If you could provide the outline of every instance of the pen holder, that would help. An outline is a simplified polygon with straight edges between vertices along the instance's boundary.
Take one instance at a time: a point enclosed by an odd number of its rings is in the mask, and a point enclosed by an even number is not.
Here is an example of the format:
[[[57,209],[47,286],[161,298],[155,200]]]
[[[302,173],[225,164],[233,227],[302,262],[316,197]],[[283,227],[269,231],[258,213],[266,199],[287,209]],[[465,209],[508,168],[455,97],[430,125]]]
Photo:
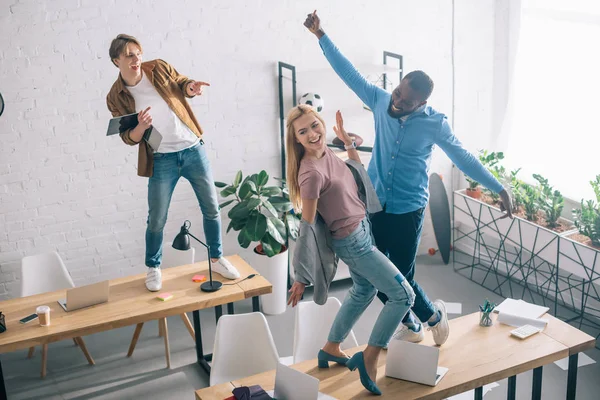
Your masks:
[[[0,333],[2,333],[6,331],[5,315],[0,312]]]
[[[485,327],[489,327],[493,325],[493,321],[491,317],[491,312],[486,312],[480,311],[480,320],[479,325]]]

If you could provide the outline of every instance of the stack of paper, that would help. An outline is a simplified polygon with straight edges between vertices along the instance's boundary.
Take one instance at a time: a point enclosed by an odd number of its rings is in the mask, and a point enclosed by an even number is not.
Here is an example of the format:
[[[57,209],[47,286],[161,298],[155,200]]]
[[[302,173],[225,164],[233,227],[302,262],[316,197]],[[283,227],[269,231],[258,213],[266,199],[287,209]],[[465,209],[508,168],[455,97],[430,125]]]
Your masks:
[[[541,330],[544,330],[548,323],[548,320],[544,319],[532,318],[528,318],[504,312],[501,312],[498,317],[498,322],[504,324],[519,328],[525,325],[530,325],[535,327]]]
[[[550,309],[547,307],[541,306],[529,303],[523,300],[519,300],[507,298],[502,303],[495,307],[494,311],[499,313],[498,322],[515,327],[521,327],[525,325],[531,325],[541,330],[545,329],[549,320],[541,319],[539,318]]]
[[[550,309],[547,307],[541,306],[530,303],[523,300],[518,300],[507,298],[502,303],[495,307],[494,311],[500,313],[506,313],[521,317],[533,319],[539,318],[546,313]]]

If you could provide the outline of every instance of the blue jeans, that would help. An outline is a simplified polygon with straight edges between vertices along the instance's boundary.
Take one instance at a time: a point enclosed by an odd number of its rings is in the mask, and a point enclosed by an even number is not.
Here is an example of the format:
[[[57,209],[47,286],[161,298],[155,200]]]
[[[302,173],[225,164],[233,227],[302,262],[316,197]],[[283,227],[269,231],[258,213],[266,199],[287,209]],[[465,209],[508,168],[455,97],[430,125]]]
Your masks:
[[[149,211],[147,223],[145,264],[149,267],[159,267],[162,259],[163,230],[167,220],[168,210],[173,192],[180,177],[186,178],[190,183],[196,195],[203,217],[203,223],[206,243],[210,248],[210,258],[218,258],[222,256],[221,221],[216,191],[208,158],[202,141],[196,145],[180,151],[171,153],[154,153],[154,161],[153,174],[148,183],[148,201]]]
[[[388,214],[384,210],[371,216],[374,237],[378,249],[389,258],[410,284],[417,296],[412,310],[421,322],[426,322],[436,312],[436,308],[415,279],[416,257],[419,245],[424,218],[425,207],[415,211],[403,214]],[[384,291],[377,294],[378,298],[385,304],[388,294]],[[410,313],[403,319],[403,323],[415,323]]]
[[[375,247],[372,239],[370,222],[366,217],[355,230],[348,237],[341,239],[333,239],[333,248],[336,254],[340,258],[348,265],[353,284],[342,305],[333,323],[328,338],[330,342],[341,343],[347,336],[358,319],[373,300],[378,290],[387,293],[388,300],[379,315],[368,341],[369,346],[386,347],[398,326],[413,304],[415,297],[414,292],[407,281],[390,260]]]

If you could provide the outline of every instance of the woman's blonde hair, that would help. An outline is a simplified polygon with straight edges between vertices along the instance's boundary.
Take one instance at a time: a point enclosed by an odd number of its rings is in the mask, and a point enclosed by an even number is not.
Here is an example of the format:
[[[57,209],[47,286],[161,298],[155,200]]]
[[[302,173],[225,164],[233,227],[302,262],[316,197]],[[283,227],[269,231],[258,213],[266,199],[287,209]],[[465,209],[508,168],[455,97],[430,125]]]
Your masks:
[[[295,129],[293,125],[295,121],[304,115],[314,115],[321,123],[325,131],[325,122],[314,108],[306,104],[302,104],[291,109],[287,116],[286,150],[287,156],[287,172],[286,180],[289,191],[290,200],[296,212],[301,212],[302,206],[298,176],[300,164],[305,152],[303,146],[297,141]]]

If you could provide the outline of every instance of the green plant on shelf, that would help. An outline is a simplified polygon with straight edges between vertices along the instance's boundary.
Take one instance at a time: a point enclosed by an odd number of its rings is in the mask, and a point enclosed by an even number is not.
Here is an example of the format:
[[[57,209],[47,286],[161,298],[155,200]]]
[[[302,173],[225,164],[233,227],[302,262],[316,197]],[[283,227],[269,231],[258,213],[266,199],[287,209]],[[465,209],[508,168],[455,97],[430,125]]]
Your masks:
[[[529,184],[524,183],[519,186],[519,194],[524,208],[526,219],[533,222],[537,221],[538,215],[537,215],[540,208],[539,203],[539,189],[536,187]]]
[[[522,168],[518,168],[518,169],[510,171],[508,179],[509,180],[509,184],[513,199],[513,206],[515,211],[519,209],[519,207],[523,205],[523,203],[521,195],[520,188],[523,184],[523,180],[522,182],[517,176],[521,169]]]
[[[503,182],[506,177],[506,172],[505,167],[500,164],[500,161],[504,159],[504,152],[488,152],[488,150],[479,150],[479,160],[486,168],[498,181]],[[496,193],[488,189],[484,189],[484,192],[489,196],[490,196],[494,203],[499,202],[499,195]]]
[[[271,257],[284,251],[288,238],[294,239],[298,236],[299,224],[299,215],[293,213],[287,189],[276,186],[267,186],[269,175],[264,170],[259,173],[243,177],[242,171],[238,171],[231,185],[221,182],[215,182],[215,186],[222,189],[220,193],[223,198],[235,197],[220,204],[220,208],[224,208],[235,202],[235,205],[228,211],[228,216],[231,220],[227,229],[227,233],[232,229],[239,232],[238,241],[241,247],[246,248],[253,242],[260,242],[263,251],[267,256]]]
[[[465,175],[465,179],[466,179],[469,185],[468,189],[469,188],[471,190],[475,190],[480,185],[479,182],[476,181],[472,179]]]
[[[558,221],[562,213],[564,206],[564,199],[559,190],[553,190],[553,187],[549,185],[548,180],[539,174],[534,174],[533,178],[538,181],[539,185],[539,200],[538,200],[540,208],[545,214],[548,227],[553,228],[559,226]]]
[[[597,175],[594,181],[590,181],[595,194],[596,200],[590,200],[584,201],[582,198],[580,205],[580,209],[573,209],[574,223],[580,234],[587,236],[590,238],[594,246],[600,246],[600,175]]]

